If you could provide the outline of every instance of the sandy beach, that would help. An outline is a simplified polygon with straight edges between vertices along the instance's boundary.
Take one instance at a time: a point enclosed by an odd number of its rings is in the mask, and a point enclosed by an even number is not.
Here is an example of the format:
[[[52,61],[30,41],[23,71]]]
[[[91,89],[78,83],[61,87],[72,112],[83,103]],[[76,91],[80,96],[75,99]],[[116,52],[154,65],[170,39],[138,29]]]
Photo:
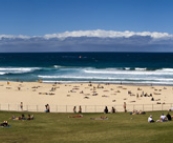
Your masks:
[[[10,105],[10,110],[19,110],[20,104],[22,101],[24,105],[24,110],[28,110],[28,107],[38,105],[36,106],[43,107],[39,110],[43,110],[45,104],[49,104],[52,110],[57,110],[54,106],[62,106],[62,111],[65,111],[64,106],[68,107],[68,112],[73,111],[73,106],[80,106],[78,105],[85,106],[89,112],[89,108],[96,108],[92,106],[97,106],[97,111],[101,111],[106,106],[110,107],[115,107],[117,111],[123,111],[123,105],[125,101],[127,105],[127,110],[130,111],[134,109],[134,105],[136,110],[151,110],[151,108],[158,106],[158,111],[162,105],[162,110],[165,105],[165,110],[169,109],[172,105],[173,101],[173,86],[165,86],[155,85],[151,86],[145,85],[127,85],[109,84],[87,83],[71,83],[67,84],[63,83],[54,83],[30,82],[0,82],[0,92],[1,90],[0,98],[1,110],[7,110],[7,103],[9,107]],[[36,109],[33,107],[33,111]],[[60,107],[58,110],[60,111]]]

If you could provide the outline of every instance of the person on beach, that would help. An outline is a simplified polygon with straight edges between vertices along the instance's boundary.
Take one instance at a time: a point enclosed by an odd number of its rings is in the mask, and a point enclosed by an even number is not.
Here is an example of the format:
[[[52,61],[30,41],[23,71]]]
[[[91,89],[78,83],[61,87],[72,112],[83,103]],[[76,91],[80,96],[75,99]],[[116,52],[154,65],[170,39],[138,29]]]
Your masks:
[[[107,106],[105,106],[104,113],[107,114],[108,114],[108,110]]]
[[[115,113],[116,111],[116,110],[113,106],[112,108],[112,113]]]
[[[50,107],[48,103],[47,106],[47,112],[50,112]]]
[[[20,108],[23,112],[23,102],[21,102],[20,104]]]
[[[78,113],[82,113],[82,108],[80,104]]]
[[[73,107],[73,112],[76,113],[76,106]]]
[[[124,108],[124,112],[127,112],[126,107],[126,103],[125,101],[123,106]]]
[[[47,104],[45,105],[46,109],[45,112],[48,113],[50,112],[50,108],[49,104]]]
[[[152,116],[151,114],[148,118],[148,122],[151,123],[155,122],[152,117]]]
[[[47,113],[48,112],[47,109],[47,103],[45,106],[46,110],[44,111]]]
[[[169,110],[169,111],[173,111],[173,107],[172,106]]]

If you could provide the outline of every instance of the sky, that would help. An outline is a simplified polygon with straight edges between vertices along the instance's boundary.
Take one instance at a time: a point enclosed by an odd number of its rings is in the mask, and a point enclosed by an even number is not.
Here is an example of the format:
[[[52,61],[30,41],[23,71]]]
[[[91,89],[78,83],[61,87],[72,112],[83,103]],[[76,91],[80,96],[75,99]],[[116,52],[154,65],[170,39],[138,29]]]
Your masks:
[[[148,32],[153,34],[154,32],[165,35],[173,35],[173,17],[172,19],[173,11],[173,0],[0,0],[0,37],[7,36],[17,36],[34,37],[38,36],[43,37],[49,37],[53,36],[62,35],[65,33],[71,36],[75,34],[79,36],[81,35],[81,32],[89,31],[89,34],[92,35],[94,30],[95,35],[100,35],[96,32],[100,30],[107,32],[122,32],[126,33],[130,32],[137,33]]]

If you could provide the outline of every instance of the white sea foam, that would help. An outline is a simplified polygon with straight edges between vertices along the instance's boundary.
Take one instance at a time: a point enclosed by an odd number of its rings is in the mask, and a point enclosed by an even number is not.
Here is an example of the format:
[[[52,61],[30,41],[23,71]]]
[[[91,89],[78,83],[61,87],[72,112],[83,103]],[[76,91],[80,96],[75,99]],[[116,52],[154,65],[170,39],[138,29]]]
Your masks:
[[[6,74],[10,74],[8,73],[15,74],[26,73],[31,72],[37,70],[41,69],[40,68],[34,67],[23,67],[25,68],[21,67],[1,67],[0,70],[1,73]]]
[[[135,68],[135,70],[124,70],[116,68],[115,69],[111,69],[107,68],[109,69],[86,69],[82,70],[85,72],[83,73],[96,74],[112,74],[117,75],[121,74],[122,76],[122,74],[127,75],[173,75],[173,69],[163,69],[157,70],[149,71],[148,72],[146,68]]]
[[[63,66],[57,65],[52,66],[55,68],[61,68]]]
[[[0,72],[0,75],[5,75],[5,72]]]
[[[123,68],[112,68],[100,69],[89,67],[79,67],[81,68],[75,67],[63,67],[58,65],[54,65],[55,68],[27,67],[1,67],[0,70],[0,75],[11,74],[18,74],[27,73],[32,74],[36,77],[41,79],[46,82],[57,82],[62,81],[69,82],[67,81],[78,82],[76,81],[83,82],[81,81],[89,82],[87,81],[98,82],[121,83],[134,83],[155,84],[170,84],[170,86],[173,82],[173,69],[171,68],[166,68],[154,70],[149,70],[146,68],[133,68],[129,67]],[[37,70],[41,70],[36,73],[31,73]]]
[[[166,72],[173,72],[173,69],[171,68],[164,68],[156,70],[157,71],[163,72],[161,71]]]
[[[146,68],[135,68],[136,71],[146,71],[148,69]]]
[[[125,70],[129,71],[130,69],[130,67],[125,67]]]
[[[163,84],[172,85],[173,81],[173,73],[173,69],[169,68],[166,68],[154,70],[149,70],[146,68],[132,68],[128,67],[124,68],[112,68],[100,69],[88,67],[89,68],[79,67],[81,68],[77,68],[65,67],[67,68],[62,67],[57,71],[56,75],[55,72],[53,75],[49,74],[39,74],[38,77],[39,78],[46,82],[89,82],[87,81],[98,82],[120,83],[124,83],[131,84],[129,83],[136,84],[134,83],[140,84]]]
[[[172,82],[157,82],[151,81],[153,82],[149,81],[107,81],[103,80],[97,81],[98,80],[93,80],[92,79],[92,83],[106,83],[121,84],[140,84],[144,85],[142,84],[147,85],[152,85],[150,84],[159,85],[172,85]],[[89,81],[73,81],[73,80],[71,81],[67,80],[69,81],[55,80],[43,80],[44,83],[56,83],[54,82],[59,83],[86,83],[91,82],[91,81],[87,80]]]
[[[42,75],[38,75],[38,78],[47,79],[67,79],[65,80],[72,79],[87,80],[109,80],[109,81],[113,80],[117,81],[115,80],[122,81],[139,81],[141,82],[145,80],[146,81],[150,81],[150,82],[154,81],[167,82],[173,82],[173,79],[169,78],[159,78],[161,79],[154,77],[143,77],[139,76],[137,77],[133,77],[125,76],[127,77],[121,76],[113,76],[115,77],[111,76],[90,76],[92,75],[88,76],[84,76],[68,75],[58,76]]]

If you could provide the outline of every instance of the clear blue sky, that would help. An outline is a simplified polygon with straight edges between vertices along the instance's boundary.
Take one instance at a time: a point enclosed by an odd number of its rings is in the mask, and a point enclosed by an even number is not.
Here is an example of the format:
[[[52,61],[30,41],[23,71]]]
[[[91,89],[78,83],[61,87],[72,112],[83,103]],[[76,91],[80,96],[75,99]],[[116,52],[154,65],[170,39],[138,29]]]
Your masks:
[[[0,34],[6,34],[19,35],[19,34],[31,36],[41,36],[47,34],[58,33],[66,31],[87,30],[94,30],[99,29],[108,30],[123,31],[127,30],[136,32],[149,31],[166,32],[173,35],[173,0],[0,0]]]

